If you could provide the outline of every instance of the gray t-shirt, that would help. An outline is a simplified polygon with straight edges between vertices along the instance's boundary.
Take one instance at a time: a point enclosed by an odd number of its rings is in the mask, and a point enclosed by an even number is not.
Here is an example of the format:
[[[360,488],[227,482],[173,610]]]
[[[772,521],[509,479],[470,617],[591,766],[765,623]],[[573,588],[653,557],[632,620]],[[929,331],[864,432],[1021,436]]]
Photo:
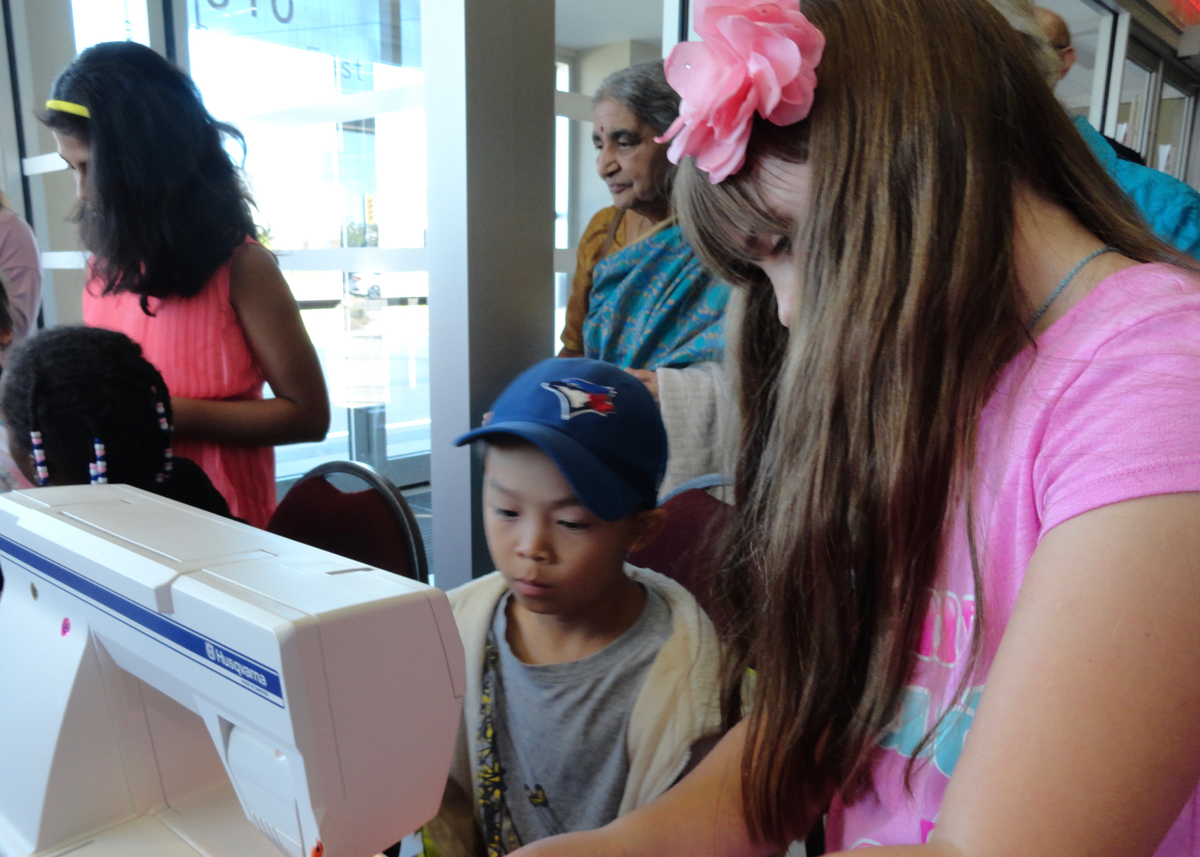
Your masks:
[[[646,604],[638,620],[621,636],[601,650],[576,661],[549,665],[525,665],[513,654],[506,640],[506,608],[510,595],[504,595],[497,608],[491,632],[498,656],[496,739],[507,807],[523,844],[560,833],[599,828],[616,818],[628,775],[627,730],[632,708],[652,662],[672,632],[671,610],[661,595],[646,587]]]

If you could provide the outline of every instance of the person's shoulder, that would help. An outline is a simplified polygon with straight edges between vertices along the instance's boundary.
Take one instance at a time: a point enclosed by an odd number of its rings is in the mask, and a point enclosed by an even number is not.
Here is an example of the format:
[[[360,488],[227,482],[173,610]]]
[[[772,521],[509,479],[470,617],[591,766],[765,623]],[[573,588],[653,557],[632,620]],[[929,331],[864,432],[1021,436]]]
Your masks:
[[[1133,264],[1107,277],[1047,331],[1045,338],[1039,341],[1039,348],[1052,352],[1099,350],[1111,342],[1146,337],[1155,327],[1183,325],[1192,330],[1200,323],[1200,272],[1167,263]]]
[[[1171,449],[1191,455],[1200,436],[1200,286],[1200,275],[1175,265],[1139,263],[1107,277],[1040,337],[1033,355],[1035,377],[1016,387],[1029,396],[1026,407],[1054,415],[1043,448],[1112,449],[1112,459],[1161,458]],[[1089,455],[1089,473],[1100,469],[1100,456]]]
[[[490,614],[495,605],[507,589],[507,584],[503,576],[498,570],[450,590],[446,594],[457,620],[460,613],[466,618],[477,611],[485,611]]]
[[[680,583],[653,570],[637,567],[627,563],[625,569],[627,575],[659,595],[667,605],[671,615],[672,638],[681,638],[686,649],[694,652],[715,646],[715,630],[711,621],[695,597]]]
[[[578,245],[580,253],[592,255],[597,253],[607,238],[612,224],[618,213],[618,209],[614,206],[609,206],[598,211],[590,220],[581,237]]]
[[[676,581],[656,571],[626,563],[625,572],[629,577],[655,591],[672,607],[676,604],[687,605],[695,603],[695,598],[686,588]]]
[[[1147,263],[1132,266],[1116,273],[1105,297],[1108,304],[1119,309],[1130,319],[1140,320],[1178,313],[1191,314],[1200,313],[1200,270],[1167,263]]]
[[[231,282],[241,279],[252,279],[265,272],[279,270],[278,261],[273,253],[256,241],[249,238],[233,249],[228,261]]]
[[[1195,248],[1191,246],[1182,246],[1173,239],[1175,233],[1183,226],[1193,225],[1200,216],[1200,193],[1184,182],[1164,172],[1129,161],[1119,160],[1111,170],[1118,184],[1136,203],[1151,228],[1176,246],[1188,252],[1194,252]]]
[[[1200,200],[1200,192],[1181,180],[1163,171],[1129,161],[1121,161],[1121,170],[1126,173],[1135,176],[1138,181],[1159,192],[1167,190],[1176,198],[1192,201]]]
[[[468,660],[468,668],[472,669],[482,655],[485,640],[495,614],[496,606],[507,590],[507,583],[498,570],[450,590],[446,593]]]
[[[616,217],[618,210],[616,206],[609,206],[599,210],[593,215],[584,231],[585,238],[595,233],[606,233],[614,218]]]
[[[35,255],[38,251],[35,234],[27,221],[16,212],[8,208],[0,207],[0,244],[22,249],[29,248]]]

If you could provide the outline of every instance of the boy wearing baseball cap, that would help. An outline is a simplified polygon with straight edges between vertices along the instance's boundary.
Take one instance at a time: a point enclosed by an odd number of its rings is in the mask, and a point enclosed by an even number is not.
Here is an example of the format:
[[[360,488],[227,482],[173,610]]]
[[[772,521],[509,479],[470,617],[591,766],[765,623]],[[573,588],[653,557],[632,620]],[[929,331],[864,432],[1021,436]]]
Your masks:
[[[655,499],[667,460],[666,434],[655,402],[639,380],[610,364],[584,359],[549,359],[524,372],[498,397],[487,424],[457,439],[459,445],[478,440],[485,448],[483,511],[488,546],[498,571],[448,593],[468,658],[463,727],[441,811],[428,830],[440,854],[503,855],[527,843],[559,833],[597,828],[663,794],[689,764],[694,743],[718,732],[718,644],[711,623],[688,592],[668,578],[625,564],[626,555],[652,540],[665,521]]]

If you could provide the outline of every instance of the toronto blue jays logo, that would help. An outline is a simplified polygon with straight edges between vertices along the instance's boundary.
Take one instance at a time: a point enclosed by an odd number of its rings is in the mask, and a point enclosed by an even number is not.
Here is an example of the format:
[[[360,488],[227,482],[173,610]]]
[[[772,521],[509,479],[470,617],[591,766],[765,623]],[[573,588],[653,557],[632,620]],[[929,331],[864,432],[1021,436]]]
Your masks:
[[[614,399],[617,394],[615,389],[579,379],[565,379],[560,381],[543,382],[541,386],[555,394],[560,400],[562,420],[568,420],[583,413],[595,413],[603,416],[615,411]]]

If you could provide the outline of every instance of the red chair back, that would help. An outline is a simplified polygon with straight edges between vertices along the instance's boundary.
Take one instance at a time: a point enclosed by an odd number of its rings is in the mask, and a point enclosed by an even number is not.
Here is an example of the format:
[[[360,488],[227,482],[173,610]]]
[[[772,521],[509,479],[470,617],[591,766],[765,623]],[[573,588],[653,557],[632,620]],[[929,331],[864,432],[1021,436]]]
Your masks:
[[[693,595],[709,615],[713,616],[710,578],[713,537],[733,508],[713,497],[705,490],[697,488],[683,491],[667,500],[661,507],[667,512],[666,524],[658,537],[645,548],[630,555],[629,562],[636,566],[656,571],[680,583]]]
[[[411,511],[399,491],[375,471],[356,463],[336,462],[337,469],[324,465],[307,474],[290,489],[278,506],[267,527],[268,531],[363,563],[427,583],[423,544]],[[342,491],[323,477],[328,472],[348,472],[368,482],[369,487],[359,491]]]

